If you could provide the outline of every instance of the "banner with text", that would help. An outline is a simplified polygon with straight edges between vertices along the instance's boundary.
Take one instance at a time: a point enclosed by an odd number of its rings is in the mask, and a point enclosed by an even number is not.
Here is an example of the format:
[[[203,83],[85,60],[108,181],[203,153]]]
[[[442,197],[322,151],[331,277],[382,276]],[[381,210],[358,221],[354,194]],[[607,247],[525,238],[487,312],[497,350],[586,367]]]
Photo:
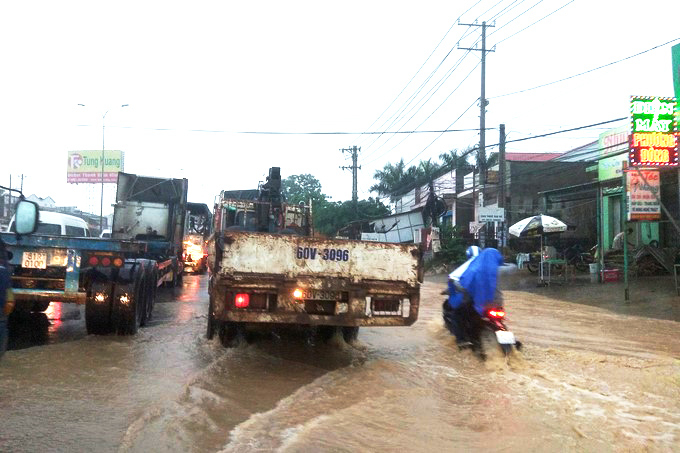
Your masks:
[[[67,183],[117,183],[117,173],[124,171],[124,153],[119,150],[86,150],[82,151],[68,151]],[[103,169],[102,166],[102,154],[104,156]]]
[[[660,204],[657,198],[660,194],[660,174],[658,169],[628,169],[626,172],[628,208],[628,221],[656,221],[660,220],[661,216]]]

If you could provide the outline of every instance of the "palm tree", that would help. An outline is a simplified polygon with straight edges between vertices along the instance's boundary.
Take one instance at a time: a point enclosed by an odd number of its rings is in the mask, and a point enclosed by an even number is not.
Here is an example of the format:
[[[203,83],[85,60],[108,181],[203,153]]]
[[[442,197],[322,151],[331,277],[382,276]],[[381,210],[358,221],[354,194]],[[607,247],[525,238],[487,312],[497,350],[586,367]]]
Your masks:
[[[378,182],[370,187],[369,190],[377,192],[380,195],[385,196],[389,195],[392,202],[397,198],[396,192],[408,181],[406,181],[409,177],[405,168],[405,164],[403,158],[395,165],[387,163],[382,170],[376,170],[373,177]]]

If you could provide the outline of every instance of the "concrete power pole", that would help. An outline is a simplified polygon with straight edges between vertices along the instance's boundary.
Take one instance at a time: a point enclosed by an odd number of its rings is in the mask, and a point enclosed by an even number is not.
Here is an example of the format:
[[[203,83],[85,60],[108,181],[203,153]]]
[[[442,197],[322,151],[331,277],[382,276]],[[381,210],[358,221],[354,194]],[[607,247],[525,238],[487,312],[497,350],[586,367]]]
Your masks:
[[[481,85],[480,108],[480,133],[478,154],[479,156],[479,178],[481,201],[478,206],[484,206],[485,200],[485,192],[484,187],[486,183],[486,176],[487,170],[485,144],[485,115],[488,102],[485,95],[485,86],[486,56],[487,52],[491,52],[495,51],[495,47],[489,50],[486,47],[486,27],[495,27],[495,25],[488,25],[483,21],[481,25],[476,23],[472,24],[462,24],[459,19],[459,25],[473,27],[471,26],[481,27],[481,48],[458,48],[462,50],[475,51],[481,51]],[[484,246],[487,229],[485,229],[485,234],[484,238],[480,237],[480,245]],[[475,222],[477,219],[477,207],[478,203],[475,203],[474,210]]]
[[[506,143],[505,124],[500,124],[499,128],[500,132],[499,143],[499,175],[498,198],[497,204],[499,208],[505,209],[506,201],[506,180],[505,176],[506,172],[506,162],[505,147]],[[507,238],[506,233],[508,223],[507,210],[505,214],[505,220],[501,224],[501,250],[503,250]]]
[[[355,210],[356,210],[358,201],[358,174],[357,170],[362,168],[361,166],[357,166],[358,160],[358,152],[360,152],[361,148],[356,146],[346,149],[340,150],[344,153],[347,152],[351,153],[352,159],[352,166],[343,166],[339,168],[344,169],[352,169],[353,173],[352,199]]]
[[[485,119],[486,107],[488,103],[485,96],[485,83],[486,61],[486,53],[495,51],[495,46],[491,49],[486,49],[486,27],[495,27],[495,25],[487,25],[485,21],[480,24],[463,24],[459,22],[459,25],[468,26],[476,26],[482,28],[482,39],[481,48],[464,48],[458,47],[460,50],[481,51],[481,85],[480,108],[480,125],[479,152],[481,158],[485,161],[486,156],[485,147]],[[486,168],[480,168],[480,184],[486,184]]]

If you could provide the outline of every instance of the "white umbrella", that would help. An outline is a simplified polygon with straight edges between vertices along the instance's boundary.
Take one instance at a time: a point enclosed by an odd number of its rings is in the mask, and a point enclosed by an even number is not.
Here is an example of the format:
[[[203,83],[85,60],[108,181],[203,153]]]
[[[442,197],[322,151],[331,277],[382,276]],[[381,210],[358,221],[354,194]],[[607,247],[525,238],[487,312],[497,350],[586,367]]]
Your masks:
[[[558,219],[547,215],[541,214],[523,219],[509,227],[509,233],[515,236],[521,237],[542,235],[548,233],[555,233],[562,232],[567,230],[567,225]]]
[[[559,233],[567,230],[567,225],[558,219],[550,216],[540,214],[538,215],[526,218],[510,226],[509,233],[517,237],[540,236],[541,242],[540,246],[541,254],[540,272],[539,273],[541,282],[545,283],[544,276],[544,265],[545,257],[543,251],[543,235],[550,233]]]

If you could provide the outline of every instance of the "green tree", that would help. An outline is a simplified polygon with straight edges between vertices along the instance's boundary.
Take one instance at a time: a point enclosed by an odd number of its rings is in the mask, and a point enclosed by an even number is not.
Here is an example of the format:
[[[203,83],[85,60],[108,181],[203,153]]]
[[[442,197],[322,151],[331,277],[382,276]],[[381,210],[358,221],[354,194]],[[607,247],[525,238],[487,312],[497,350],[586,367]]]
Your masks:
[[[470,147],[462,153],[457,149],[451,150],[445,153],[440,154],[439,157],[441,163],[441,167],[450,170],[467,166],[469,166],[467,155],[470,151]]]
[[[320,181],[310,174],[303,174],[299,175],[292,175],[282,180],[282,190],[288,203],[295,204],[303,202],[307,205],[311,199],[313,204],[326,201],[326,196],[322,192],[322,187]]]
[[[386,216],[390,214],[390,209],[379,200],[371,197],[366,200],[359,200],[355,211],[353,201],[335,202],[332,203],[328,202],[314,207],[314,220],[317,231],[327,236],[335,236],[340,229],[354,222],[367,222],[371,220]]]
[[[369,190],[383,196],[389,196],[392,202],[398,197],[399,190],[413,182],[414,171],[407,172],[403,158],[396,164],[387,163],[382,170],[376,170],[373,177],[377,182],[370,187]]]
[[[440,227],[440,234],[441,250],[435,254],[435,258],[431,264],[436,265],[444,264],[449,269],[453,269],[464,262],[466,258],[465,252],[467,248],[466,240],[462,238],[457,227],[448,224]]]

